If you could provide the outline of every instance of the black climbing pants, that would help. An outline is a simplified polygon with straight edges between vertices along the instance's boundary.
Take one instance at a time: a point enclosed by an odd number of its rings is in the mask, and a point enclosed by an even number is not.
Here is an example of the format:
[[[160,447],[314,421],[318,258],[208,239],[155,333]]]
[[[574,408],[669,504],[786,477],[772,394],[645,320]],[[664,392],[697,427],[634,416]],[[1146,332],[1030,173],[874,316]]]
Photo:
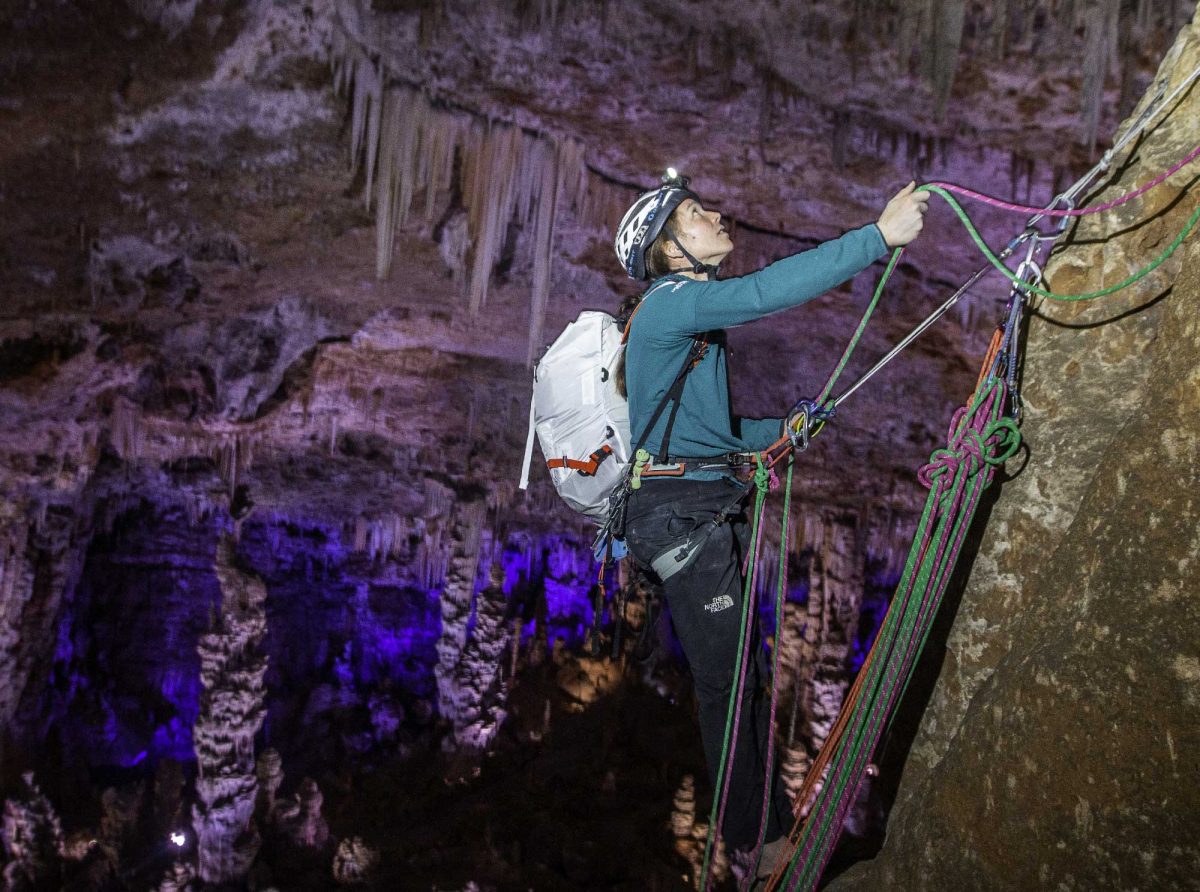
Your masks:
[[[742,505],[732,510],[729,520],[715,528],[692,563],[662,583],[676,633],[690,665],[698,701],[701,736],[715,797],[730,695],[734,686],[744,588],[741,565],[749,544],[749,528]],[[762,810],[770,699],[769,665],[758,631],[757,617],[751,617],[752,635],[750,658],[741,697],[742,707],[722,834],[728,849],[749,848],[757,839]],[[642,487],[631,494],[626,517],[626,540],[635,558],[654,579],[648,565],[652,559],[710,521],[737,494],[737,484],[724,480],[659,479],[643,481]],[[765,842],[771,842],[791,829],[791,804],[777,776],[769,809]]]

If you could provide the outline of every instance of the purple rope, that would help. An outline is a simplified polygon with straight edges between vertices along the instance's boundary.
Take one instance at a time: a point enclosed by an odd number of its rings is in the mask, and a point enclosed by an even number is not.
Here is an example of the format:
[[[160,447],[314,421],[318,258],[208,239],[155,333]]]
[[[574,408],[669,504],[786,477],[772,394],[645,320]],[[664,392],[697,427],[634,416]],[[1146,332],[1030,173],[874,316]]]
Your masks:
[[[1200,156],[1200,145],[1197,145],[1189,154],[1171,168],[1137,189],[1121,197],[1106,203],[1085,208],[1053,210],[1005,202],[974,190],[941,181],[933,182],[929,184],[1001,209],[1051,217],[1078,217],[1107,211],[1126,203],[1144,194],[1161,183]]]

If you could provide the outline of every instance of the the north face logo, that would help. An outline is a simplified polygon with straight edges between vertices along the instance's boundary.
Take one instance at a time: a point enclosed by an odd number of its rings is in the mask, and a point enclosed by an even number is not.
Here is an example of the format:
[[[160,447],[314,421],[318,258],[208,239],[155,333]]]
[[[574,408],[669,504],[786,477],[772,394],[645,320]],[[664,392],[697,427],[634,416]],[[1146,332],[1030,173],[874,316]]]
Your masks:
[[[730,595],[724,594],[718,596],[703,607],[708,612],[714,613],[734,606],[734,602]]]

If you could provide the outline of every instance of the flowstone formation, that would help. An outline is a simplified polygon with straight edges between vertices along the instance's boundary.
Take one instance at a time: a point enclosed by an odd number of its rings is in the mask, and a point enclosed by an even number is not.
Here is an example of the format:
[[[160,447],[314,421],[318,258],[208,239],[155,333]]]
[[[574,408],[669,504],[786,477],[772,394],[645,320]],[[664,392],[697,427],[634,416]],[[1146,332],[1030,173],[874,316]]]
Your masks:
[[[1200,653],[1197,649],[1200,506],[1194,484],[1200,477],[1200,241],[1192,236],[1168,263],[1136,287],[1087,305],[1039,301],[1028,327],[1024,379],[1026,462],[1001,488],[951,627],[927,656],[937,676],[903,771],[881,855],[851,870],[832,889],[1191,888],[1200,870],[1200,769],[1191,754],[1200,746]],[[1050,287],[1065,294],[1096,290],[1126,277],[1167,246],[1197,207],[1195,172],[1186,169],[1136,202],[1080,222],[1046,269]],[[1194,87],[1122,158],[1088,205],[1112,200],[1170,166],[1200,142],[1200,89]],[[1140,111],[1164,83],[1169,90],[1200,66],[1200,15],[1179,35]]]

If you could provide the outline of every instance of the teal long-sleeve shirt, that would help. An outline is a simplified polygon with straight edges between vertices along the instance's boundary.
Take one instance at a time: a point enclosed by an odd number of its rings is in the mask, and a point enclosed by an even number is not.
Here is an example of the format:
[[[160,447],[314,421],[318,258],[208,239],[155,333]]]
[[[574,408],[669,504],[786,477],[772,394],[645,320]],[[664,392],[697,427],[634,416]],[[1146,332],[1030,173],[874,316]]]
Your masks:
[[[748,419],[734,417],[731,412],[727,364],[722,330],[804,303],[852,277],[888,252],[878,227],[872,223],[743,277],[717,281],[702,281],[675,275],[655,282],[631,322],[625,357],[631,431],[635,444],[681,368],[696,335],[709,333],[710,346],[701,361],[688,373],[668,446],[672,456],[703,457],[764,449],[782,434],[782,418]],[[644,449],[657,456],[671,408],[666,408],[646,438]]]

